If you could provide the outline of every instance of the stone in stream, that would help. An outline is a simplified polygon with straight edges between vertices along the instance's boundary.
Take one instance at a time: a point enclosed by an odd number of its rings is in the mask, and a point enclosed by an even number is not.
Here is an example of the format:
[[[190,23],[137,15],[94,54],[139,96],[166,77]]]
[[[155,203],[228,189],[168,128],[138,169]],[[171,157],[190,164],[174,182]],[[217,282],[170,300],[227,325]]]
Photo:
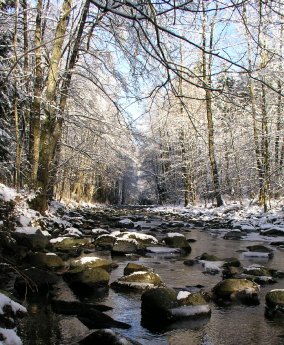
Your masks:
[[[116,237],[110,234],[105,234],[98,236],[93,242],[96,248],[98,248],[110,250],[113,248],[114,244],[117,239]]]
[[[138,251],[139,245],[137,241],[138,240],[132,239],[117,238],[113,246],[112,250],[112,254],[115,255],[122,255],[135,253]]]
[[[178,292],[173,289],[166,287],[157,288],[148,290],[142,294],[141,298],[142,304],[141,302],[142,323],[148,327],[151,327],[155,325],[160,326],[163,324],[169,324],[181,320],[185,320],[208,316],[211,314],[211,309],[201,292],[193,293],[186,291],[180,291]]]
[[[124,269],[124,274],[125,276],[133,273],[139,271],[153,272],[153,269],[145,266],[141,264],[130,262],[132,263],[128,263],[126,267]]]
[[[84,269],[89,268],[101,268],[110,271],[112,267],[112,261],[98,257],[93,254],[88,254],[86,255],[84,254],[74,259],[70,260],[70,265],[71,269],[74,268]]]
[[[93,344],[100,345],[142,345],[136,341],[133,340],[125,337],[111,330],[107,329],[102,329],[94,332],[89,335],[80,341],[79,340],[79,344],[84,345],[95,345]]]
[[[270,248],[266,246],[259,244],[255,245],[247,246],[247,249],[252,252],[258,252],[269,253],[273,253],[273,249]]]
[[[279,317],[284,318],[284,289],[274,289],[276,290],[272,290],[266,294],[265,298],[266,304],[265,315],[268,317]]]
[[[87,238],[82,238],[62,237],[57,237],[59,238],[54,238],[50,240],[50,244],[52,245],[55,250],[63,251],[67,251],[74,250],[74,248],[81,247],[86,247],[91,246],[90,240]]]
[[[126,219],[119,220],[116,225],[117,225],[117,227],[121,228],[125,228],[129,229],[134,228],[134,223],[131,219],[125,218]]]
[[[62,268],[66,265],[65,263],[59,256],[54,253],[48,252],[50,253],[43,253],[37,252],[39,253],[34,253],[29,256],[28,260],[30,264],[36,267],[41,267],[49,269],[58,269]]]
[[[17,244],[18,244],[25,247],[33,251],[39,251],[43,250],[49,245],[49,241],[47,237],[39,230],[37,228],[29,227],[18,227],[15,232],[11,233],[11,236],[16,240]],[[27,232],[22,232],[21,233],[21,229],[25,229]],[[34,229],[33,233],[32,229]]]
[[[111,287],[114,289],[125,290],[141,290],[141,291],[152,288],[158,286],[160,286],[162,283],[161,279],[159,275],[153,272],[149,271],[137,271],[122,277],[111,283]]]
[[[247,279],[235,279],[225,279],[214,286],[212,291],[217,302],[224,301],[237,301],[241,302],[245,304],[259,304],[259,285]]]
[[[179,233],[169,233],[166,235],[168,236],[163,239],[166,245],[170,247],[177,248],[179,248],[189,253],[191,252],[191,248],[188,241],[186,239],[184,235]]]

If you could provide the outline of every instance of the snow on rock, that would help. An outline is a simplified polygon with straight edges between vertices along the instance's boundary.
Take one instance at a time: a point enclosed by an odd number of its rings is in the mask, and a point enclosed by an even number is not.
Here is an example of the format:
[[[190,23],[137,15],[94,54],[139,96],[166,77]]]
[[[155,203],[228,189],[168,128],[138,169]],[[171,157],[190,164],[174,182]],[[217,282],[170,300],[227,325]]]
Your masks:
[[[0,294],[0,315],[3,315],[4,313],[4,307],[8,305],[11,309],[15,316],[18,312],[26,313],[27,312],[26,308],[19,304],[20,303],[15,302],[5,295],[1,293]]]
[[[54,238],[50,240],[50,243],[58,243],[64,241],[66,239],[71,238],[69,237],[56,237],[58,238]]]
[[[271,257],[271,253],[261,252],[243,252],[243,256],[245,257],[258,258],[269,258]]]
[[[177,300],[181,300],[187,298],[191,293],[188,291],[179,291],[178,295],[177,296]]]
[[[0,183],[0,200],[2,200],[6,202],[14,200],[18,194],[15,190],[15,189],[10,188]]]
[[[169,238],[176,237],[184,237],[184,235],[179,233],[175,233],[174,232],[170,233],[167,233],[167,237],[171,237]]]
[[[158,240],[153,236],[135,232],[125,232],[124,234],[123,232],[121,238],[126,239],[133,239],[139,241],[146,242],[149,244],[157,244],[158,242]]]
[[[180,254],[181,252],[182,251],[178,248],[161,247],[147,247],[146,249],[149,253],[162,254]]]
[[[28,235],[32,235],[36,234],[40,232],[42,233],[40,229],[37,227],[26,226],[22,227],[16,227],[15,232],[20,233],[26,234]]]
[[[195,306],[183,306],[175,308],[173,308],[169,310],[172,316],[174,317],[181,318],[188,317],[192,317],[200,315],[208,314],[212,311],[211,310],[209,305],[197,305]]]
[[[65,231],[66,231],[68,236],[77,237],[82,237],[83,235],[83,233],[79,230],[77,228],[71,227],[70,228],[66,228]]]
[[[221,270],[224,264],[224,261],[214,261],[200,260],[197,262],[201,263],[205,270],[205,272],[209,272],[208,273],[212,272],[219,273]]]
[[[94,256],[88,256],[90,257],[85,256],[87,257],[83,257],[77,260],[74,260],[74,263],[80,263],[84,265],[84,264],[97,262],[102,261],[102,259]]]
[[[2,339],[0,342],[1,345],[21,345],[23,344],[22,341],[16,333],[15,329],[10,329],[0,328],[0,338]]]

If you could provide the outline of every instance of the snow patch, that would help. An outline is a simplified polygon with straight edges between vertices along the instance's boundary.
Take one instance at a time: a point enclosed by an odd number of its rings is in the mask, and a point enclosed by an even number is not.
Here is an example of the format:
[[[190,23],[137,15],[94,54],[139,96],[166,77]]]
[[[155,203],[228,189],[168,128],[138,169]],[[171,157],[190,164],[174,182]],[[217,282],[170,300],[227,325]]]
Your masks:
[[[21,340],[17,334],[16,333],[15,329],[10,329],[0,328],[0,333],[3,337],[4,339],[1,341],[0,342],[1,345],[21,345],[23,344]]]
[[[187,291],[180,291],[177,296],[177,300],[181,300],[187,298],[190,294],[191,296],[191,293]]]
[[[0,294],[0,314],[2,315],[4,314],[4,310],[5,305],[9,305],[11,308],[14,314],[15,314],[19,311],[25,313],[27,312],[26,308],[19,304],[20,303],[15,302],[5,295],[1,293]]]
[[[97,257],[83,257],[79,259],[74,261],[74,263],[78,263],[81,262],[79,263],[84,264],[94,262],[100,261],[103,260]]]
[[[167,237],[171,237],[169,238],[176,237],[186,237],[182,234],[178,233],[167,233]]]
[[[182,306],[177,308],[173,308],[169,310],[172,316],[173,315],[175,317],[188,317],[202,315],[210,313],[210,309],[211,310],[209,305],[198,305],[194,306]]]
[[[0,184],[0,199],[6,202],[8,202],[14,200],[18,194],[15,190],[15,189],[10,188],[2,184]]]
[[[58,243],[64,241],[66,239],[70,239],[70,237],[56,237],[58,238],[54,238],[50,240],[50,243]]]

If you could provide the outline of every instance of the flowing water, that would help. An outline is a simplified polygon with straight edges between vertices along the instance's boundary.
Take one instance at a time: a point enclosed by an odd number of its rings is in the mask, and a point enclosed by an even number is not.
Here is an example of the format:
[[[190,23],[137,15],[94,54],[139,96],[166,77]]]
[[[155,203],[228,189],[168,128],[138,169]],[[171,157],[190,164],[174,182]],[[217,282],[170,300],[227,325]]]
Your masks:
[[[131,328],[127,330],[114,329],[119,333],[135,340],[142,344],[157,345],[254,345],[277,345],[284,344],[284,322],[280,320],[271,321],[264,317],[265,305],[265,295],[270,289],[284,288],[284,279],[278,279],[277,284],[262,286],[260,294],[260,304],[256,306],[233,305],[224,307],[217,306],[212,302],[210,304],[212,311],[211,317],[199,320],[181,322],[163,329],[151,331],[141,325],[141,297],[140,293],[116,292],[110,289],[107,294],[99,298],[91,297],[85,300],[110,305],[113,309],[107,313],[113,318],[130,324]],[[193,251],[186,256],[166,255],[156,254],[137,258],[133,261],[152,267],[160,276],[163,282],[171,287],[180,288],[202,285],[209,290],[222,279],[221,274],[213,275],[203,273],[203,267],[199,264],[192,266],[186,266],[183,262],[187,259],[192,259],[205,252],[215,255],[221,258],[230,257],[235,257],[239,259],[244,267],[256,263],[272,268],[284,271],[284,251],[276,250],[272,259],[250,258],[244,257],[242,253],[248,245],[261,243],[257,241],[239,240],[224,240],[219,236],[200,229],[193,229],[185,234],[187,238],[196,240],[191,246]],[[49,341],[40,341],[41,336],[38,336],[38,341],[31,341],[31,335],[24,340],[24,345],[56,344],[65,345],[70,344],[70,340],[73,336],[70,324],[64,328],[65,338],[61,340],[58,334],[58,318],[51,313],[48,321],[44,319],[36,321],[40,324],[47,324],[50,330]],[[119,264],[118,268],[111,272],[111,282],[123,275],[123,269],[131,259],[126,257],[112,258]],[[34,335],[39,325],[31,325]]]

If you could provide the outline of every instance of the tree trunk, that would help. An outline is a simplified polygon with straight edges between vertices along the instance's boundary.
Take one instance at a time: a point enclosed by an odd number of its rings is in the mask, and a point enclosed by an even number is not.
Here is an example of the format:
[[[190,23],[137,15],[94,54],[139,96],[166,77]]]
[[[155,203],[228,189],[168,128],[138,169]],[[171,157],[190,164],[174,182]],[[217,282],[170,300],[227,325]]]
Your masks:
[[[207,117],[208,139],[208,147],[209,157],[215,197],[217,204],[217,208],[225,204],[222,197],[219,176],[218,168],[215,156],[214,132],[214,128],[212,108],[212,91],[210,90],[211,84],[211,78],[212,56],[207,57],[205,50],[207,49],[206,34],[206,15],[205,4],[203,0],[203,11],[204,13],[202,38],[203,44],[202,60],[203,74],[203,86],[205,90],[206,112]],[[211,52],[213,48],[213,42],[214,26],[217,12],[217,8],[212,22],[210,28],[210,35],[209,48]]]

